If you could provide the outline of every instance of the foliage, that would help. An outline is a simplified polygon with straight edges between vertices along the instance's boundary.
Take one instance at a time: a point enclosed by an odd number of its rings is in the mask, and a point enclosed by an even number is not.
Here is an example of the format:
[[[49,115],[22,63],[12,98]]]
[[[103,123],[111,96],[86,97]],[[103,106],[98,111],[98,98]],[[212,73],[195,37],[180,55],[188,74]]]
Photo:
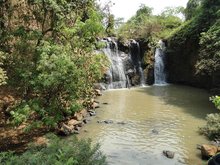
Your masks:
[[[186,21],[187,20],[189,20],[196,16],[198,13],[199,8],[202,0],[189,0],[187,4],[187,6],[184,12],[185,14]]]
[[[207,115],[206,120],[207,122],[205,126],[201,128],[200,127],[200,132],[204,135],[205,135],[211,139],[215,139],[216,138],[218,139],[220,136],[220,114],[218,113],[214,113],[216,114],[211,114]]]
[[[98,9],[94,0],[88,0],[84,1],[78,0],[37,0],[35,1],[30,0],[18,1],[11,3],[7,1],[2,1],[0,8],[0,16],[2,16],[0,22],[2,38],[0,40],[0,48],[1,54],[7,54],[6,58],[3,64],[4,72],[0,67],[0,83],[5,83],[6,78],[5,74],[7,70],[8,84],[20,93],[23,100],[17,106],[12,109],[11,114],[15,124],[19,124],[29,119],[38,125],[45,125],[55,127],[57,123],[69,116],[74,114],[81,106],[78,102],[78,100],[86,99],[92,96],[92,91],[93,83],[97,81],[101,78],[103,72],[107,66],[107,60],[105,56],[101,54],[94,54],[93,52],[97,45],[97,38],[103,35],[104,31],[104,27],[101,23],[102,17]]]
[[[220,96],[213,96],[211,97],[210,98],[210,99],[214,104],[216,108],[220,110]]]
[[[47,147],[43,148],[36,147],[32,147],[32,148],[21,155],[16,155],[10,152],[6,152],[0,153],[0,164],[5,165],[11,165],[15,164],[20,165],[26,164],[33,165],[39,165],[37,164],[46,165],[55,165],[53,164],[60,165],[103,165],[107,164],[105,158],[105,156],[101,153],[99,149],[99,145],[92,146],[91,141],[89,140],[79,140],[75,137],[67,140],[62,140],[56,137],[57,136],[52,136],[52,138],[50,142]]]
[[[176,16],[179,12],[181,12],[180,8],[166,8],[161,15],[157,16],[153,15],[152,12],[153,9],[148,7],[149,6],[141,5],[135,16],[134,16],[126,23],[119,28],[118,33],[119,37],[121,38],[125,38],[130,39],[128,38],[150,40],[153,38],[164,38],[174,29],[179,26],[183,22],[180,18]]]
[[[218,113],[215,114],[211,114],[207,115],[206,119],[207,121],[206,125],[204,127],[200,128],[200,132],[205,135],[211,139],[217,138],[218,140],[220,136],[220,114]],[[210,102],[211,100],[214,104],[216,108],[220,110],[220,96],[213,96],[211,97],[210,98]]]
[[[218,20],[214,25],[210,27],[210,29],[206,32],[201,33],[200,43],[201,49],[200,47],[199,59],[196,64],[197,74],[204,75],[208,75],[210,76],[215,73],[215,72],[220,70],[220,38],[220,30],[219,28],[220,24],[220,20]]]

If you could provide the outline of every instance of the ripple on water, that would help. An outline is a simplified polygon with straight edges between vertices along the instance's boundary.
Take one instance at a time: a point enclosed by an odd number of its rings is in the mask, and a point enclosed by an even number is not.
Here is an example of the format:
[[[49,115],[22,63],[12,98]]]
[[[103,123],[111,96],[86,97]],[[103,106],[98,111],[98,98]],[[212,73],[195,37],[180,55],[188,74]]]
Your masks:
[[[115,122],[112,124],[99,124],[95,122],[85,126],[87,130],[91,130],[86,135],[95,141],[101,143],[101,148],[107,156],[110,165],[181,165],[187,160],[189,165],[203,164],[197,155],[196,144],[206,143],[205,139],[197,134],[198,126],[205,122],[201,115],[206,116],[204,115],[211,112],[206,110],[211,107],[208,101],[208,96],[205,92],[203,95],[200,90],[192,88],[169,85],[165,87],[150,87],[142,89],[122,90],[116,90],[104,93],[104,95],[100,98],[100,102],[109,102],[112,103],[104,106],[97,111],[98,119],[101,120],[111,119]],[[175,155],[174,159],[168,159],[161,154],[163,150],[175,151]],[[189,93],[193,93],[193,104],[184,100],[188,99]],[[118,121],[125,121],[126,124],[117,124]],[[204,97],[207,97],[207,103],[205,103]]]

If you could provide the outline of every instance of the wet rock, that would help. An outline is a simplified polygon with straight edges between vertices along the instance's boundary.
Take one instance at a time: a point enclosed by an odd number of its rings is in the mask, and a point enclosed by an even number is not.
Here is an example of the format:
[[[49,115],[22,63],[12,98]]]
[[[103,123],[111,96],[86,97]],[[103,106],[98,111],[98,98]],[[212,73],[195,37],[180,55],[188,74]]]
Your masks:
[[[91,116],[96,116],[96,112],[91,110],[89,110],[90,117]]]
[[[101,104],[107,105],[110,103],[105,102]]]
[[[59,130],[60,134],[65,135],[70,135],[70,134],[74,133],[74,126],[69,126],[64,123],[63,124],[62,122],[61,127]]]
[[[163,155],[170,159],[173,159],[175,154],[174,152],[168,150],[164,150],[163,153]]]
[[[80,131],[81,129],[81,127],[77,126],[75,126],[74,130],[76,131]]]
[[[100,108],[98,107],[100,107],[98,103],[97,102],[93,102],[92,107],[91,105],[92,109]]]
[[[87,124],[88,122],[88,120],[87,119],[83,119],[83,123]]]
[[[203,159],[207,159],[213,156],[219,151],[220,151],[220,148],[216,147],[218,146],[213,145],[203,144],[201,147],[201,154]]]
[[[95,89],[95,94],[98,96],[102,96],[101,90],[97,89]]]
[[[101,121],[97,121],[97,123],[103,123],[107,124],[111,124],[115,123],[111,120],[105,120]]]
[[[157,135],[158,133],[159,135],[159,131],[155,129],[154,130],[153,128],[152,133]]]
[[[78,121],[74,119],[72,119],[68,121],[67,125],[70,126],[74,126],[78,124]]]
[[[121,125],[128,124],[124,121],[120,121],[122,122],[118,122],[116,123]]]
[[[111,120],[105,120],[104,123],[107,124],[113,124],[113,121]]]

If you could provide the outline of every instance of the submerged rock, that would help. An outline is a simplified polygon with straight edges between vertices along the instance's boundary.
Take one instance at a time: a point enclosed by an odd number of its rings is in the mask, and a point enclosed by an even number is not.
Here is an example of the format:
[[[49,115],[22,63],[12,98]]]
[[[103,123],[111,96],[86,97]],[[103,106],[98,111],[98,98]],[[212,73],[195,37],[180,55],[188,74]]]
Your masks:
[[[117,122],[117,124],[122,124],[120,125],[128,124],[124,121],[119,121],[121,122]]]
[[[175,154],[174,152],[168,150],[164,150],[163,153],[163,155],[170,159],[173,159]]]
[[[155,129],[153,129],[152,132],[154,134],[159,134],[159,131]]]
[[[101,121],[97,121],[97,123],[102,123],[109,124],[113,124],[114,123],[113,120],[105,120]]]

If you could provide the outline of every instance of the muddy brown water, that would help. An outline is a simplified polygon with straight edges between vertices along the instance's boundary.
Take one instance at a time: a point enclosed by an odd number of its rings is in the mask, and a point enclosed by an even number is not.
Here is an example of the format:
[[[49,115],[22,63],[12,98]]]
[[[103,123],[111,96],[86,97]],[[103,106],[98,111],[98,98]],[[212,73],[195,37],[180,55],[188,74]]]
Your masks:
[[[153,86],[149,87],[128,89],[111,90],[103,92],[103,96],[98,98],[101,106],[97,111],[97,116],[92,119],[89,124],[85,125],[79,136],[81,138],[91,138],[94,143],[101,143],[101,150],[106,154],[108,163],[111,165],[181,165],[185,164],[190,165],[202,165],[207,163],[201,160],[200,151],[196,147],[197,144],[210,143],[204,136],[198,134],[198,127],[205,125],[205,118],[208,113],[218,112],[217,111],[209,100],[209,94],[204,90],[184,86],[168,85],[166,86]],[[162,155],[162,150],[169,150],[175,152],[174,159],[169,159]],[[113,123],[108,124],[96,122],[105,120],[112,120]]]

